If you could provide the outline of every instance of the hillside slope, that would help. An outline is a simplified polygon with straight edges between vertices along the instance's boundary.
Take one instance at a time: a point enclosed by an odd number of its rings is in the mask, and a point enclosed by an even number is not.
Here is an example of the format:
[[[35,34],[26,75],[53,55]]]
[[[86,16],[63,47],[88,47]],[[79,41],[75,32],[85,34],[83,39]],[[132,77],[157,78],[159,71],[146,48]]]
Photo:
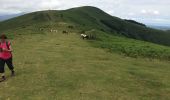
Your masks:
[[[112,29],[112,23],[108,25],[108,20],[113,20],[117,21],[119,26],[119,21],[124,22],[124,20],[110,16],[97,8],[89,7],[83,7],[81,8],[76,8],[63,11],[48,11],[36,12],[22,16],[0,23],[0,28],[1,32],[5,32],[11,40],[13,49],[13,56],[16,73],[16,77],[10,77],[9,71],[6,66],[6,71],[7,81],[0,83],[0,100],[169,100],[170,98],[170,56],[170,47],[155,44],[124,37],[125,35],[116,28]],[[87,35],[91,34],[97,37],[95,40],[84,40],[80,38],[80,34],[83,30]],[[128,24],[139,28],[144,26],[137,25],[130,22],[132,24]],[[68,34],[63,34],[63,31],[68,31]],[[101,22],[101,19],[108,19],[103,22]],[[99,16],[102,12],[103,14]]]
[[[45,23],[46,25],[53,26],[59,22],[62,22],[71,23],[77,26],[76,28],[79,29],[87,31],[93,29],[97,29],[105,32],[108,33],[116,35],[125,36],[129,38],[132,38],[140,40],[147,41],[159,44],[170,46],[170,35],[168,32],[147,28],[146,26],[133,23],[116,17],[111,16],[108,14],[97,8],[93,7],[86,6],[86,7],[73,8],[71,9],[60,11],[51,10],[49,11],[45,11],[35,12],[28,14],[12,19],[2,22],[0,22],[0,32],[3,32],[14,29],[14,30],[21,27],[28,27],[34,25],[42,25],[42,23]]]
[[[0,100],[170,100],[170,62],[166,61],[144,59],[138,58],[131,58],[113,53],[108,52],[102,49],[93,47],[88,42],[83,40],[75,33],[71,33],[68,35],[63,34],[60,32],[56,34],[55,32],[51,33],[37,34],[32,35],[23,30],[27,34],[16,36],[12,41],[14,53],[14,61],[16,72],[16,77],[9,77],[10,74],[8,69],[6,69],[7,81],[0,84]]]

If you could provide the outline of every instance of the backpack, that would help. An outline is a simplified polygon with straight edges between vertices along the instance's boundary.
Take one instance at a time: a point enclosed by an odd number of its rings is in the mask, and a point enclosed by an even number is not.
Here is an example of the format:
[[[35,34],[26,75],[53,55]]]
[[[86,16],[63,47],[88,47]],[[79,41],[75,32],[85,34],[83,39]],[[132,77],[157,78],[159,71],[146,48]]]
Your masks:
[[[8,50],[10,50],[10,48],[8,44],[8,41],[6,41],[6,45]]]

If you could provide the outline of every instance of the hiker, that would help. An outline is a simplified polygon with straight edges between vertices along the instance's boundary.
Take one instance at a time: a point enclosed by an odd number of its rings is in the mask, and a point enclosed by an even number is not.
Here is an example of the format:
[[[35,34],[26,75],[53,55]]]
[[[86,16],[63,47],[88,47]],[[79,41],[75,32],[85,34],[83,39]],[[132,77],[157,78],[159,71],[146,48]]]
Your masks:
[[[15,75],[14,68],[12,61],[12,50],[10,41],[7,41],[7,36],[3,34],[3,35],[0,36],[1,41],[0,42],[0,71],[1,77],[0,82],[2,82],[6,80],[5,73],[5,63],[6,63],[8,67],[11,71],[11,76],[14,76]]]

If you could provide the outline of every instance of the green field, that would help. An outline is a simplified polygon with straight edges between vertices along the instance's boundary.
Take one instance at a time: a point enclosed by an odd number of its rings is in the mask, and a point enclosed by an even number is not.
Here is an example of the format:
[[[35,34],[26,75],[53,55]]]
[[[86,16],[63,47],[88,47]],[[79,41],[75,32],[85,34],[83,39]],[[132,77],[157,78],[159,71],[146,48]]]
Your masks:
[[[5,21],[0,22],[0,33],[6,33],[12,42],[15,68],[16,70],[16,76],[11,78],[8,68],[6,68],[7,81],[0,83],[0,100],[170,100],[170,43],[170,34],[167,32],[149,28],[141,23],[126,20],[111,16],[99,9],[94,7],[80,7],[62,11],[55,11],[55,10],[35,12]],[[80,38],[81,32],[96,38],[85,40]],[[69,34],[63,34],[63,31],[68,31]],[[50,32],[50,30],[56,30],[59,32]]]
[[[12,29],[15,30],[19,28],[27,28],[32,26],[35,25],[37,26],[37,29],[42,28],[47,28],[51,27],[52,24],[60,23],[61,22],[68,23],[76,28],[80,29],[80,31],[85,30],[83,31],[88,31],[92,29],[96,29],[101,31],[115,35],[123,36],[126,37],[139,40],[146,41],[154,43],[163,45],[170,46],[170,34],[168,31],[164,31],[153,29],[143,25],[140,25],[140,23],[136,23],[132,21],[127,21],[123,19],[113,16],[110,15],[98,8],[89,6],[85,6],[83,7],[73,8],[71,9],[58,11],[54,10],[40,11],[27,14],[11,19],[10,19],[6,21],[0,22],[0,33],[5,32]]]
[[[42,34],[29,34],[17,35],[12,39],[14,52],[14,60],[16,71],[16,76],[12,78],[8,76],[10,75],[8,68],[6,69],[7,81],[0,84],[0,100],[169,100],[170,98],[170,61],[162,61],[154,59],[151,60],[146,58],[133,58],[117,54],[98,47],[92,46],[94,41],[82,40],[78,34],[73,32],[68,35],[65,35],[60,32],[56,33],[45,32]]]

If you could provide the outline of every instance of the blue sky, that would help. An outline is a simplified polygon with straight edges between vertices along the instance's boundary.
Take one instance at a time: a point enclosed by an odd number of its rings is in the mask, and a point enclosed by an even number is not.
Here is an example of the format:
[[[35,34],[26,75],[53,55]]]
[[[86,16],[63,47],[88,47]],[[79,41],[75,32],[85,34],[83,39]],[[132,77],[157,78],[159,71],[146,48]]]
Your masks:
[[[15,14],[25,12],[29,12],[43,10],[47,10],[51,9],[58,10],[62,10],[74,7],[85,6],[93,6],[97,7],[114,16],[121,17],[119,18],[133,19],[147,24],[166,25],[170,25],[170,0],[0,0],[0,16],[2,15],[11,14]]]

